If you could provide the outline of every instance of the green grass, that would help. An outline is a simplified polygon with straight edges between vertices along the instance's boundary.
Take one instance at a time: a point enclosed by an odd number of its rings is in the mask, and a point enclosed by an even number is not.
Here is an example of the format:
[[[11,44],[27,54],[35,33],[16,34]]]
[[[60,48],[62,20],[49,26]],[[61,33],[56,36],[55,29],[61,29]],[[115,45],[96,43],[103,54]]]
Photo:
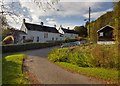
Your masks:
[[[16,54],[18,55],[13,55],[7,56],[2,58],[2,83],[5,84],[27,84],[27,79],[25,79],[25,76],[22,71],[22,67],[23,59],[27,57],[26,56],[22,54]]]
[[[48,56],[48,60],[55,63],[60,66],[70,71],[75,72],[92,77],[98,78],[99,79],[104,80],[111,83],[117,83],[118,79],[120,80],[119,74],[118,73],[119,71],[117,70],[119,65],[118,56],[118,54],[117,45],[104,45],[92,44],[90,45],[82,45],[73,47],[61,48],[55,49],[50,52]]]
[[[96,67],[109,68],[113,69],[115,68],[117,69],[119,64],[118,57],[118,50],[116,45],[104,45],[92,44],[90,45],[84,45],[76,46],[72,47],[62,48],[55,49],[50,52],[48,56],[48,59],[53,62],[66,62],[74,64],[80,67]]]
[[[101,68],[97,68],[83,67],[79,67],[75,65],[69,63],[63,62],[56,62],[57,65],[61,66],[61,67],[73,72],[79,73],[80,74],[84,74],[85,75],[94,77],[105,80],[117,81],[118,79],[118,71],[114,69],[109,69]]]

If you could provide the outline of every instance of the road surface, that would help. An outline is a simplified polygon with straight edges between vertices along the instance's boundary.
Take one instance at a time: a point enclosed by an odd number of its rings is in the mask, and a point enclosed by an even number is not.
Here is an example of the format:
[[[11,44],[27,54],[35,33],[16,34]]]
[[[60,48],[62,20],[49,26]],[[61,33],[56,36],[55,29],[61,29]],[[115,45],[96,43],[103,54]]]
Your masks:
[[[40,83],[41,81],[40,85],[41,83],[44,84],[102,84],[102,82],[98,80],[82,75],[74,73],[72,73],[61,68],[56,65],[55,64],[48,61],[47,57],[50,51],[54,48],[56,47],[51,47],[53,48],[48,48],[36,50],[34,50],[22,52],[20,52],[28,55],[28,59],[25,61],[27,65],[30,72],[35,75],[35,76]]]

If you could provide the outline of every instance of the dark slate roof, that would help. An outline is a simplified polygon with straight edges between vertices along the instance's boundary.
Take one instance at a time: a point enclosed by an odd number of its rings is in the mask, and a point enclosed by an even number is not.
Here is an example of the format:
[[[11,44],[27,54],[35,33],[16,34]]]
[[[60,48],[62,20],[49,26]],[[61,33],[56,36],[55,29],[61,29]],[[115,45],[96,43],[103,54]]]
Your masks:
[[[15,32],[21,34],[26,34],[24,31],[13,28],[8,29],[11,30],[13,32]]]
[[[44,26],[35,24],[25,23],[25,25],[28,30],[37,31],[48,32],[55,33],[59,33],[57,29],[54,27]]]
[[[100,32],[104,30],[104,29],[108,30],[112,29],[113,30],[115,28],[109,25],[107,25],[103,27],[96,32]]]
[[[60,28],[65,32],[63,33],[68,33],[79,34],[74,30],[69,30],[64,28]]]

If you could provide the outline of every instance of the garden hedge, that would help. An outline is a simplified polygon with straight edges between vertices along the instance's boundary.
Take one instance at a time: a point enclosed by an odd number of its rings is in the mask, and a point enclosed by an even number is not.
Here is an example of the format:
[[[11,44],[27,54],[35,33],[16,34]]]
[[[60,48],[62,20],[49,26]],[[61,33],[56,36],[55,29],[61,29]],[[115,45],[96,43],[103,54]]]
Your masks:
[[[52,42],[54,43],[30,43],[18,44],[4,45],[0,46],[2,49],[2,53],[7,53],[16,52],[29,50],[38,49],[50,47],[58,45],[60,45],[60,43],[56,42]]]

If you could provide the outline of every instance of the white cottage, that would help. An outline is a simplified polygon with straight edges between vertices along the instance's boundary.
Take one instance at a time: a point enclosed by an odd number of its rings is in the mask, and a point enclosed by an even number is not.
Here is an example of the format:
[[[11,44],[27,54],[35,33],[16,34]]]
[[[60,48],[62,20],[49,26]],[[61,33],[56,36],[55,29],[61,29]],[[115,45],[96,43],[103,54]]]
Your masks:
[[[21,35],[20,39],[24,39],[21,41],[23,42],[27,40],[31,41],[30,40],[33,42],[45,42],[54,41],[58,41],[63,40],[60,33],[58,31],[55,27],[44,26],[42,22],[41,25],[28,23],[25,22],[25,20],[24,18],[23,23],[21,29],[23,31],[27,33],[27,35]]]
[[[20,30],[25,32],[27,34],[21,34],[19,40],[20,40],[19,43],[29,42],[27,41],[32,42],[45,42],[58,41],[65,40],[63,39],[67,38],[73,39],[78,36],[78,34],[73,30],[66,29],[61,27],[61,29],[60,27],[58,31],[56,28],[57,27],[53,27],[45,26],[44,27],[43,22],[41,22],[41,25],[28,23],[25,22],[25,19],[23,19],[23,23],[20,29]]]
[[[74,38],[78,37],[78,33],[74,30],[69,30],[69,26],[68,29],[64,28],[60,26],[59,31],[61,31],[63,35],[63,39],[67,38],[72,39],[76,39]]]

